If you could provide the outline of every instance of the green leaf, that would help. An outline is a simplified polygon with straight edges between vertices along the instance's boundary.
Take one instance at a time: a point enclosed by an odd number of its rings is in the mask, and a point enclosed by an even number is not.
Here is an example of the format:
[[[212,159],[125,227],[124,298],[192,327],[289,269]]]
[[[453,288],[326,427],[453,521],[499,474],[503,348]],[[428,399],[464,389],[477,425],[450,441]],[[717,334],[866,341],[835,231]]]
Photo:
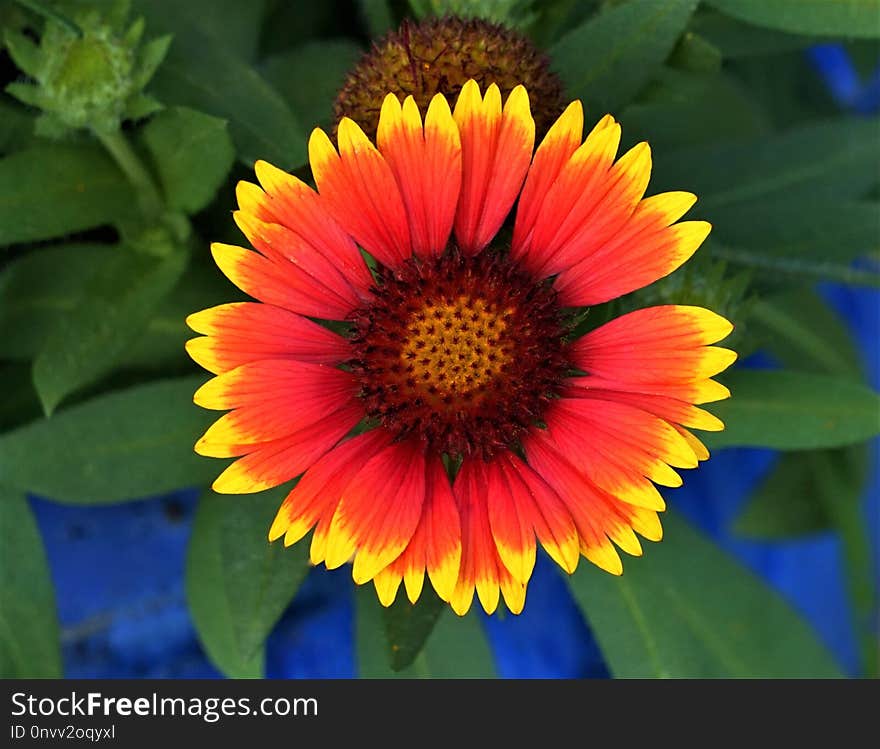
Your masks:
[[[830,260],[818,260],[802,259],[796,256],[777,255],[758,249],[750,249],[723,245],[711,238],[704,246],[704,252],[710,253],[713,258],[725,261],[730,264],[763,271],[765,277],[774,281],[783,281],[788,280],[814,282],[820,280],[826,280],[857,286],[880,287],[880,272],[872,270],[853,267],[849,264]]]
[[[262,65],[262,71],[267,80],[283,95],[300,122],[305,123],[309,128],[319,125],[329,125],[333,117],[333,105],[337,93],[342,86],[347,73],[356,63],[363,51],[355,42],[343,39],[333,39],[310,42],[269,57]],[[302,81],[309,81],[308,88],[302,85]]]
[[[716,12],[704,11],[694,15],[691,28],[709,41],[721,50],[723,58],[728,60],[775,55],[784,52],[803,49],[811,44],[817,43],[817,39],[802,35],[790,34],[747,24]]]
[[[411,665],[400,671],[392,670],[389,660],[389,644],[385,618],[372,585],[363,585],[356,590],[356,638],[359,673],[362,678],[491,678],[496,675],[492,655],[477,613],[473,611],[464,617],[458,617],[444,607],[424,646]]]
[[[709,144],[656,155],[652,183],[652,190],[688,189],[700,196],[699,211],[719,225],[725,222],[725,215],[720,209],[744,203],[767,205],[777,200],[806,196],[838,200],[860,197],[877,182],[876,164],[880,158],[880,119],[841,119],[804,126],[772,137],[760,136],[722,144]]]
[[[266,0],[249,0],[245,2],[224,2],[218,5],[217,0],[189,0],[184,3],[173,0],[135,0],[134,7],[147,18],[149,29],[173,34],[187,44],[195,41],[186,37],[187,29],[194,29],[245,59],[251,59],[256,55],[260,39],[261,25],[266,7]]]
[[[187,257],[183,252],[160,259],[136,253],[121,245],[94,273],[84,287],[71,312],[57,316],[34,362],[33,373],[35,386],[47,415],[67,396],[85,386],[95,382],[114,368],[142,334],[157,307],[178,281],[186,265]]]
[[[426,585],[416,605],[411,604],[404,594],[400,594],[390,607],[383,609],[386,631],[389,647],[389,664],[394,671],[400,671],[411,664],[422,649],[447,604],[440,599],[430,586]]]
[[[41,144],[0,159],[0,246],[22,242],[41,240],[117,222],[131,215],[135,201],[127,181],[111,159],[99,147],[88,144],[71,145],[57,144]]]
[[[588,110],[599,112],[616,111],[634,97],[656,74],[684,30],[697,4],[697,0],[629,0],[603,11],[565,35],[549,49],[553,67],[559,74],[570,96],[583,99]]]
[[[533,4],[527,0],[410,0],[410,6],[417,17],[421,18],[431,15],[439,17],[450,15],[468,18],[482,18],[497,23],[501,23],[514,28],[524,25],[532,20],[536,14],[529,7]]]
[[[140,133],[153,159],[169,207],[190,214],[198,212],[210,202],[225,179],[234,162],[235,152],[225,121],[184,107],[178,107],[165,110],[150,120]]]
[[[737,204],[713,210],[711,215],[715,221],[714,235],[724,242],[734,246],[759,249],[773,256],[820,262],[834,261],[846,263],[880,249],[880,204],[866,200],[835,199],[826,195],[809,193],[790,197],[775,195],[772,201],[762,200]]]
[[[282,97],[255,69],[220,42],[192,27],[182,26],[168,55],[151,84],[151,92],[165,103],[189,106],[226,120],[240,160],[250,167],[256,159],[265,159],[284,169],[298,166],[306,162],[306,133]]]
[[[833,309],[811,289],[793,289],[780,294],[773,295],[754,302],[749,310],[749,323],[763,339],[763,345],[788,368],[857,377],[861,376],[860,355],[845,323]]]
[[[114,255],[115,247],[108,245],[75,245],[71,244],[36,250],[15,259],[0,271],[0,355],[6,359],[29,359],[36,355],[57,317],[72,311],[83,290],[97,268]]]
[[[378,38],[394,28],[395,24],[394,18],[389,0],[357,0],[357,6],[360,14],[366,23],[367,29],[371,38]]]
[[[620,116],[624,137],[630,145],[645,139],[657,153],[701,144],[759,135],[767,131],[768,123],[765,115],[756,105],[740,82],[728,74],[698,74],[668,69],[660,72],[657,84],[644,96],[626,107]]]
[[[707,0],[709,4],[721,11],[734,17],[753,24],[795,33],[812,35],[880,38],[880,0],[771,0]]]
[[[826,530],[835,524],[828,510],[838,503],[858,504],[868,477],[868,463],[863,444],[846,448],[782,453],[777,462],[752,495],[735,525],[735,530],[745,536],[761,539],[780,539]]]
[[[42,415],[42,411],[32,383],[31,367],[23,363],[16,362],[0,364],[0,380],[3,384],[4,395],[0,402],[0,432],[38,417]]]
[[[206,377],[191,376],[154,382],[102,395],[60,411],[50,419],[35,421],[0,436],[0,474],[6,484],[62,502],[74,504],[102,504],[150,496],[194,486],[206,485],[221,472],[224,462],[196,456],[192,445],[217,416],[193,405],[192,395]]]
[[[863,441],[880,433],[880,397],[868,387],[852,379],[792,371],[774,371],[737,369],[722,379],[731,391],[731,399],[706,406],[726,423],[724,431],[700,436],[708,446],[716,448],[739,445],[767,447],[785,450],[799,450],[842,446]]]
[[[0,678],[62,678],[60,636],[55,603],[55,594],[41,537],[25,495],[0,486]]]
[[[839,668],[808,627],[773,590],[670,512],[664,520],[666,531],[664,541],[647,549],[645,558],[630,560],[622,577],[614,577],[584,562],[570,579],[570,588],[598,641],[613,676],[625,678],[670,678],[839,677]]]
[[[195,519],[187,557],[186,584],[188,602],[199,637],[213,663],[228,676],[240,678],[257,678],[263,676],[266,638],[293,598],[309,569],[307,544],[301,543],[287,549],[280,543],[269,544],[267,537],[268,529],[285,495],[285,491],[275,490],[254,495],[235,496],[206,493],[201,499]]]

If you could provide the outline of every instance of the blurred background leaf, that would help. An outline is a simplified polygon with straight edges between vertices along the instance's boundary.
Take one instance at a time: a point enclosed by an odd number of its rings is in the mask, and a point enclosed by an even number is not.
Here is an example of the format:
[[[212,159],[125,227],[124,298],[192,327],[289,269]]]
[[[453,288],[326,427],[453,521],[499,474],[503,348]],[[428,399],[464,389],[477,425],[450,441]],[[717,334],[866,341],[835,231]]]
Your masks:
[[[707,3],[728,14],[753,24],[795,33],[852,37],[880,37],[880,4],[875,0],[771,0],[707,0]]]
[[[697,0],[631,0],[605,10],[582,25],[567,32],[549,50],[552,61],[570,96],[582,99],[593,122],[607,111],[615,113],[649,82],[678,40],[697,4]]]
[[[739,445],[759,446],[787,450],[835,447],[864,441],[880,433],[880,397],[868,387],[849,378],[790,371],[735,369],[721,379],[731,389],[732,397],[728,400],[707,405],[709,409],[725,422],[725,431],[703,435],[702,439],[711,448]]]
[[[0,485],[0,678],[60,678],[62,674],[60,636],[55,603],[55,595],[42,541],[32,513],[24,495]]]

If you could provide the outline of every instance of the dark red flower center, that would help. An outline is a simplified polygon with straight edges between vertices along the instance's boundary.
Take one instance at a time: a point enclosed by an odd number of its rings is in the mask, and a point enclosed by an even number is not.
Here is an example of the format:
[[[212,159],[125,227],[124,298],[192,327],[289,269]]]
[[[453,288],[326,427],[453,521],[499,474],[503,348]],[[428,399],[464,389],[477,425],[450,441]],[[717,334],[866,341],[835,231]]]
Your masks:
[[[497,450],[515,445],[523,431],[540,419],[546,402],[555,395],[568,367],[564,339],[566,327],[552,287],[547,282],[537,282],[504,255],[491,251],[466,259],[454,248],[436,260],[411,259],[401,270],[380,272],[373,303],[355,315],[354,369],[361,379],[361,394],[369,415],[400,436],[418,436],[436,450],[452,456],[479,454],[489,458]]]

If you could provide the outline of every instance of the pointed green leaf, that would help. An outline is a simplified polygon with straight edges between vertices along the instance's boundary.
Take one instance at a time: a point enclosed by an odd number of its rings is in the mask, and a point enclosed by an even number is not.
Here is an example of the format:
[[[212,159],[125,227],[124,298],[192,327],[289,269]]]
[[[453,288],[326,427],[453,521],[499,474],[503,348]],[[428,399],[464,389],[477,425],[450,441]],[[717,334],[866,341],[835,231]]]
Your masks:
[[[737,369],[722,378],[731,391],[731,399],[707,405],[707,409],[719,416],[725,423],[725,431],[704,434],[700,437],[709,446],[715,448],[738,445],[767,447],[786,450],[796,450],[842,446],[863,441],[880,433],[880,396],[863,384],[850,378],[789,371],[773,371]]]
[[[275,490],[254,495],[235,496],[206,493],[201,499],[195,520],[187,558],[186,585],[188,602],[199,637],[213,663],[229,677],[253,678],[263,676],[266,638],[293,598],[309,569],[307,544],[301,543],[287,549],[280,543],[269,544],[267,537],[268,529],[287,491]]]
[[[570,96],[582,99],[587,109],[598,115],[607,111],[615,112],[630,100],[654,77],[682,34],[697,4],[696,0],[629,0],[611,7],[566,34],[549,49],[552,65],[559,74]]]
[[[29,505],[23,494],[0,486],[0,678],[60,678],[62,674],[60,647],[60,636],[55,603],[55,594],[41,537]]]
[[[3,37],[6,48],[10,56],[19,69],[34,79],[42,71],[43,65],[39,46],[22,33],[6,28]]]
[[[193,392],[207,379],[200,375],[149,383],[102,395],[60,411],[50,419],[41,419],[0,435],[0,474],[6,484],[62,502],[77,504],[100,504],[140,498],[209,483],[221,472],[224,462],[196,456],[192,446],[217,415],[192,405]]]
[[[33,368],[34,383],[46,413],[50,414],[65,397],[85,386],[94,383],[120,363],[127,352],[138,340],[163,299],[167,296],[178,281],[186,265],[187,257],[183,252],[159,259],[136,253],[121,245],[90,277],[71,311],[57,316],[36,357]]]
[[[707,0],[710,5],[731,16],[756,25],[799,34],[875,38],[880,37],[880,0]]]
[[[191,214],[198,212],[211,201],[233,165],[235,154],[225,121],[184,107],[173,107],[162,112],[150,120],[143,129],[141,136],[153,159],[169,207]]]
[[[777,593],[670,512],[664,519],[665,537],[661,543],[649,546],[643,558],[629,560],[621,577],[612,576],[585,562],[568,581],[576,601],[588,621],[613,675],[624,678],[674,678],[839,677],[839,669],[809,628]]]
[[[90,145],[41,144],[0,159],[0,246],[21,242],[41,240],[117,222],[131,215],[135,201],[128,183],[114,163],[99,147]]]
[[[404,594],[400,593],[394,603],[389,607],[383,609],[387,637],[389,648],[389,664],[394,671],[399,671],[410,665],[421,651],[447,604],[438,597],[431,587],[426,585],[416,605],[411,604]]]
[[[361,678],[491,678],[496,675],[492,655],[477,612],[472,611],[465,617],[455,616],[445,605],[425,644],[411,665],[399,671],[392,670],[389,660],[389,643],[385,617],[372,585],[363,585],[356,590],[356,640],[359,671]]]

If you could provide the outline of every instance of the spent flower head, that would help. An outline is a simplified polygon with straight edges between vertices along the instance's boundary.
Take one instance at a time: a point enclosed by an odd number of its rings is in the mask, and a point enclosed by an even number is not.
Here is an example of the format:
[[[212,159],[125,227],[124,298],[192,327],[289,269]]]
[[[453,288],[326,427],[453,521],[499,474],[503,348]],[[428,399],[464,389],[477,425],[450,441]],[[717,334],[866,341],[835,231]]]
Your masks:
[[[549,60],[529,39],[519,32],[480,18],[466,19],[449,16],[442,18],[433,18],[417,23],[405,20],[400,28],[376,42],[349,73],[335,103],[336,122],[347,116],[363,127],[368,136],[375,137],[383,100],[388,93],[394,93],[401,99],[411,95],[420,109],[425,110],[435,94],[442,94],[450,100],[455,99],[467,81],[473,79],[483,90],[494,83],[505,98],[520,84],[526,88],[539,136],[544,134],[563,109],[563,90],[559,78],[550,70]]]

